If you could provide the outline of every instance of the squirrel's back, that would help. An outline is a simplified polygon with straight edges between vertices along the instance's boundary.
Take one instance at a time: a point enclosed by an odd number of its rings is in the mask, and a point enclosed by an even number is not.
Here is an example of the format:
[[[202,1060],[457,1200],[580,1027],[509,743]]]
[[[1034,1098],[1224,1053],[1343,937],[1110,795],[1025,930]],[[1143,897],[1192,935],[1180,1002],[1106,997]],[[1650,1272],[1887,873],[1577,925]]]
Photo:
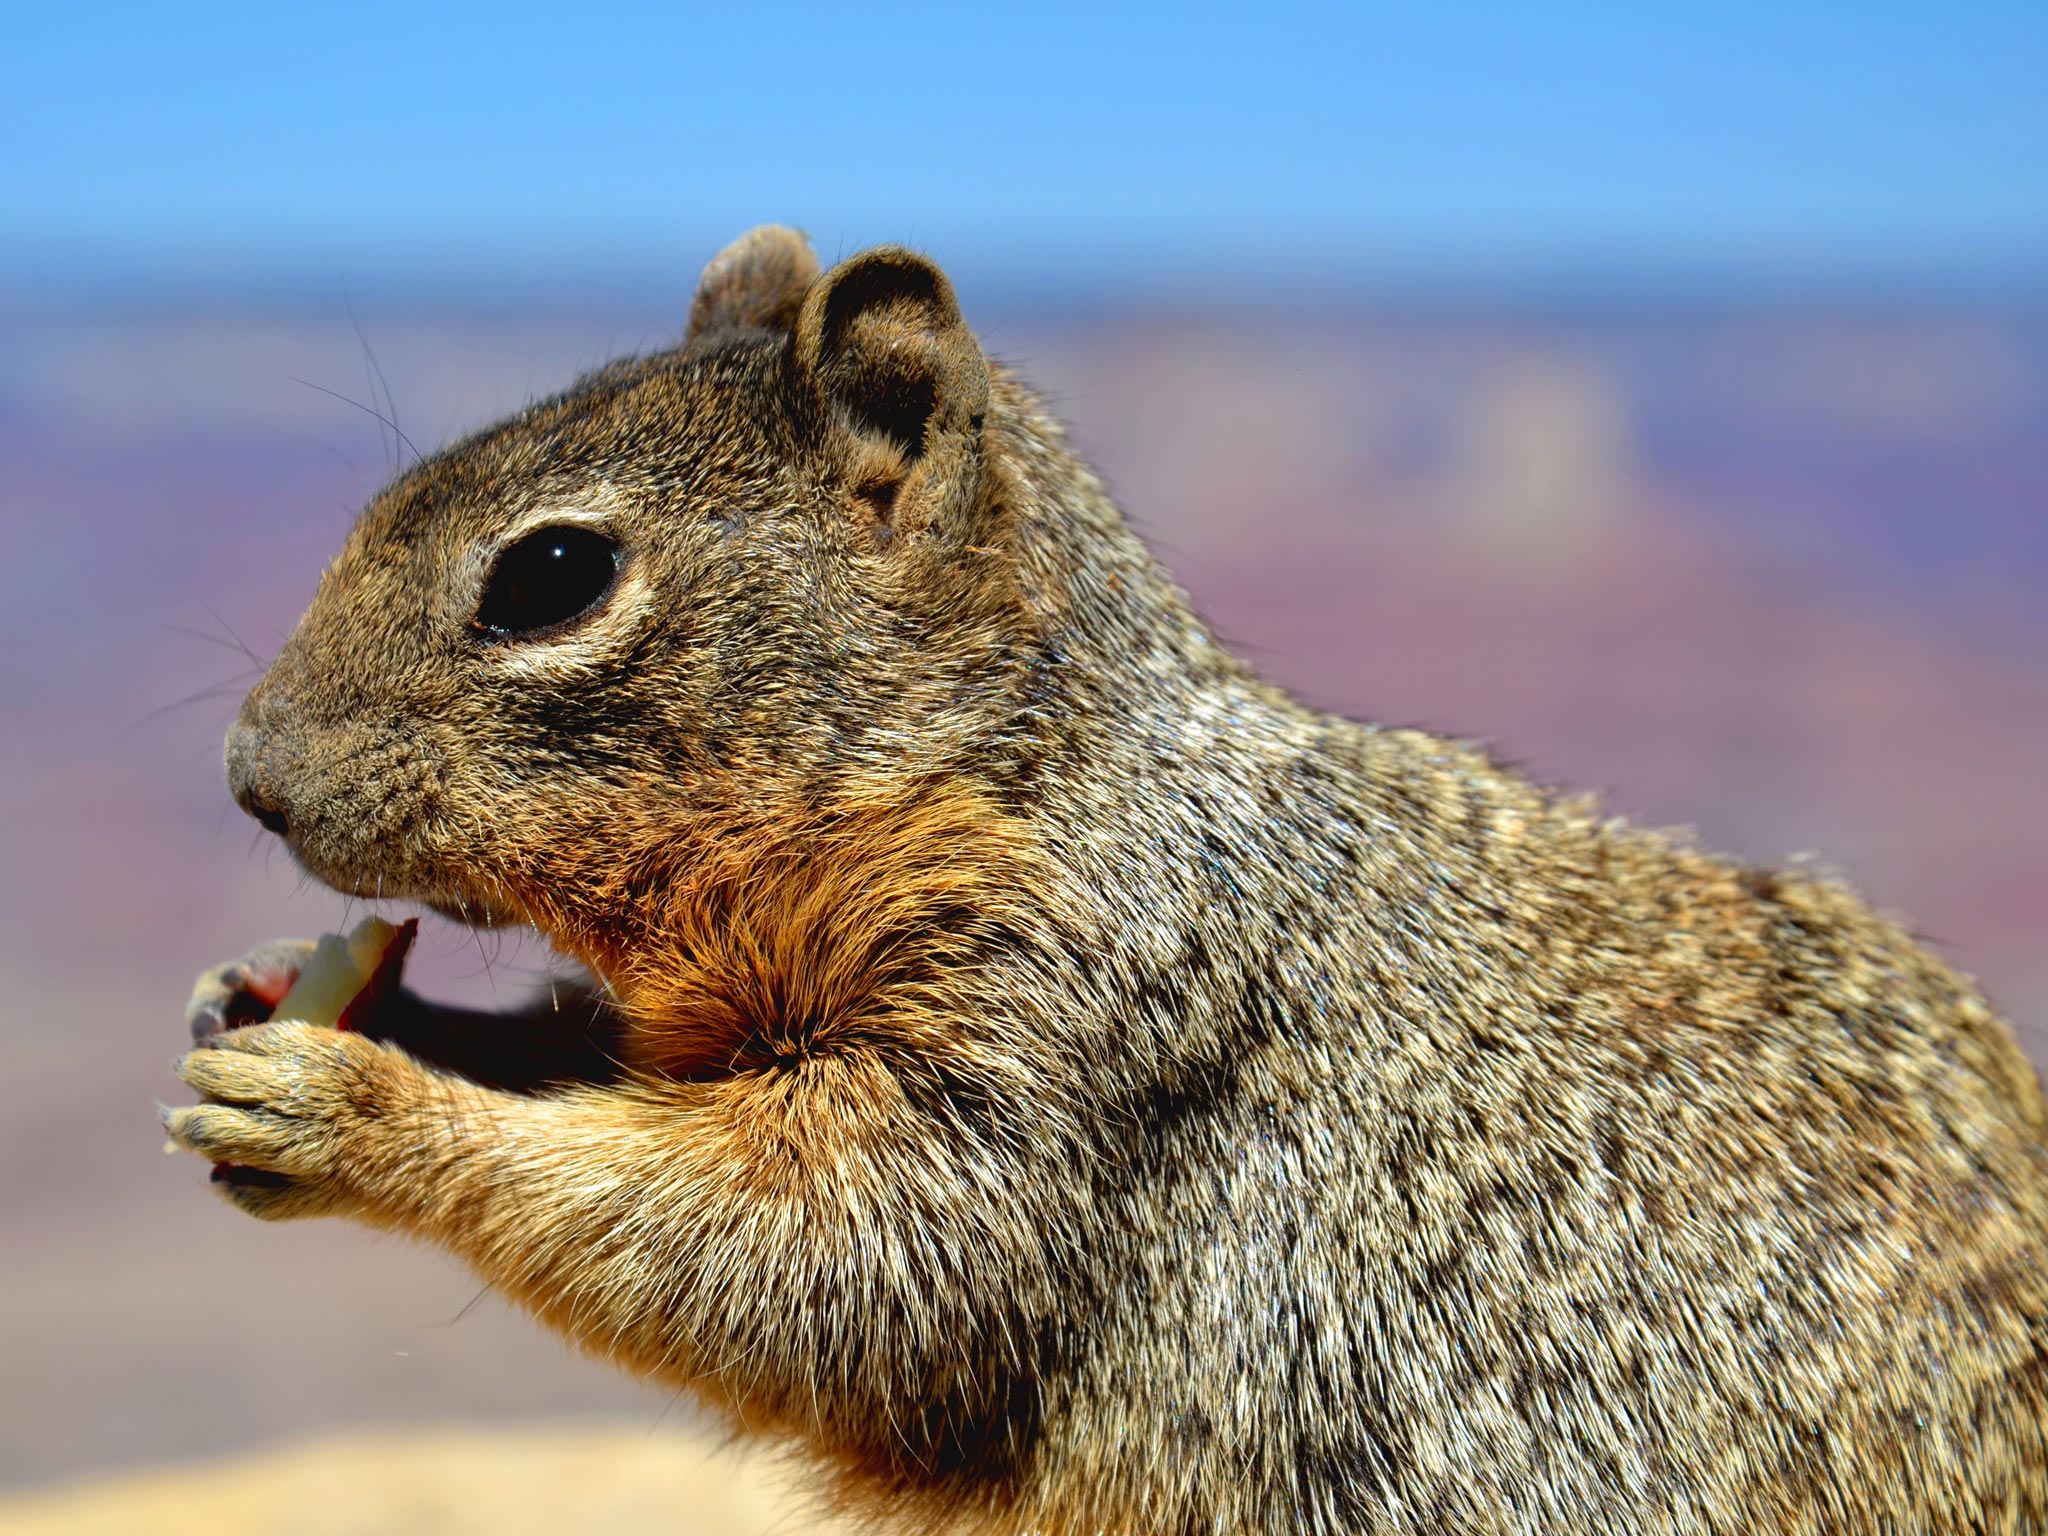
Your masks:
[[[1329,1530],[1921,1530],[2025,1528],[2048,1520],[2044,1108],[2034,1072],[1974,988],[1839,886],[1802,874],[1748,870],[1546,794],[1464,745],[1284,711],[1262,729],[1249,709],[1227,717],[1235,749],[1199,748],[1170,796],[1182,892],[1125,901],[1116,924],[1157,926],[1158,969],[1125,966],[1108,1012],[1123,1022],[1158,1018],[1163,1069],[1106,1120],[1104,1204],[1143,1187],[1126,1295],[1143,1299],[1084,1372],[1109,1404],[1087,1444],[1141,1465],[1178,1465],[1253,1528]],[[1127,879],[1149,827],[1109,856]],[[1154,1389],[1128,1393],[1134,1361],[1148,1364]],[[1133,1400],[1151,1446],[1131,1458]]]

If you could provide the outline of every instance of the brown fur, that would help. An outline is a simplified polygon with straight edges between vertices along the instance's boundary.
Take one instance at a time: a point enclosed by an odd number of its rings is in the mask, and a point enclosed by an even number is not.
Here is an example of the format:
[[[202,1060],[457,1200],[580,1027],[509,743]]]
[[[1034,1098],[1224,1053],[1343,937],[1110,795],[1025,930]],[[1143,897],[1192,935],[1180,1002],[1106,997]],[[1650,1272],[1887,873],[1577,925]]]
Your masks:
[[[2048,1528],[2048,1183],[2040,1086],[2003,1025],[1968,983],[1834,883],[1748,869],[1546,793],[1466,745],[1319,716],[1256,678],[1211,639],[1026,390],[985,361],[938,270],[905,251],[867,253],[822,276],[798,236],[758,230],[711,264],[678,351],[617,364],[402,476],[371,505],[229,741],[230,780],[310,869],[346,890],[411,896],[479,921],[530,921],[597,978],[590,995],[495,1022],[402,997],[368,1039],[283,1022],[213,1035],[180,1066],[207,1101],[169,1117],[178,1140],[223,1164],[222,1192],[259,1216],[341,1213],[438,1242],[584,1347],[698,1394],[816,1467],[841,1507],[900,1529],[1023,1532],[2017,1532]],[[506,640],[469,622],[501,545],[564,516],[604,530],[622,552],[613,589],[568,626]]]
[[[1034,919],[1034,907],[1019,897],[1033,876],[1028,827],[978,793],[940,780],[879,804],[826,807],[791,824],[712,816],[695,825],[608,829],[604,858],[587,857],[597,843],[589,828],[559,839],[568,857],[505,876],[501,896],[600,976],[629,1030],[629,1053],[636,1067],[670,1079],[729,1074],[744,1063],[838,1052],[851,1040],[893,1038],[915,1052],[943,1052],[958,1033],[951,1022],[970,1000],[957,990],[972,969],[975,947],[1001,925],[1021,934]]]

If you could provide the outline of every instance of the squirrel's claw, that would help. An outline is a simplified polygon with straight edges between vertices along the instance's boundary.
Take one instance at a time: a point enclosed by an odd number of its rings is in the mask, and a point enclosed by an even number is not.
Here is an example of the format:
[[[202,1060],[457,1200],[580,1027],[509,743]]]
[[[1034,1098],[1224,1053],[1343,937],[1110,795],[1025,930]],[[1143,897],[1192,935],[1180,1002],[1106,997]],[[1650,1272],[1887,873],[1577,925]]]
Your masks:
[[[211,1185],[226,1201],[261,1220],[286,1220],[334,1214],[347,1207],[337,1190],[327,1181],[301,1179],[274,1172],[231,1164],[215,1164],[211,1174]]]
[[[347,1174],[360,1162],[360,1128],[379,1113],[397,1054],[360,1035],[290,1021],[228,1030],[187,1053],[174,1064],[175,1073],[203,1096],[205,1103],[161,1111],[164,1129],[174,1143],[214,1164],[213,1187],[239,1207],[269,1219],[321,1214],[358,1202]]]
[[[315,949],[315,940],[283,939],[262,944],[236,959],[210,969],[198,978],[187,1005],[186,1016],[194,1042],[204,1043],[225,1032],[265,1022],[289,990]]]

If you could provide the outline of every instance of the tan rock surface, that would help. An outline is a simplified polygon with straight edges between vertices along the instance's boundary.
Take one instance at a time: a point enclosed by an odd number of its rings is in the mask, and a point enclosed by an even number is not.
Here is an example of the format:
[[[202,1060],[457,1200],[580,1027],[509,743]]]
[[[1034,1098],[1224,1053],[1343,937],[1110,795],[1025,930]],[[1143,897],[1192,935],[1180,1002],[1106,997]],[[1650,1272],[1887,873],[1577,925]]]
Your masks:
[[[0,1503],[0,1532],[8,1536],[131,1536],[138,1532],[202,1528],[212,1536],[513,1536],[583,1532],[610,1536],[821,1536],[827,1527],[802,1517],[800,1502],[784,1493],[774,1468],[701,1438],[648,1432],[644,1427],[575,1425],[540,1429],[429,1427],[329,1435],[233,1460],[146,1469],[93,1478]]]

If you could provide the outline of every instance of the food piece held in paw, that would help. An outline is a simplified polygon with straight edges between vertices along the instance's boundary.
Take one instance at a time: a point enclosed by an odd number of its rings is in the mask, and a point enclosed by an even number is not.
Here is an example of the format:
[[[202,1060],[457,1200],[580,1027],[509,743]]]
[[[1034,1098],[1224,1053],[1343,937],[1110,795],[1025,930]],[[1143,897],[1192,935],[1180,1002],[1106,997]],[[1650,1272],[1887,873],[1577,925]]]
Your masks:
[[[274,1020],[292,1020],[345,1030],[358,1029],[397,985],[403,964],[418,928],[417,918],[395,925],[370,916],[346,936],[331,934],[321,936],[312,955],[270,1017]]]

